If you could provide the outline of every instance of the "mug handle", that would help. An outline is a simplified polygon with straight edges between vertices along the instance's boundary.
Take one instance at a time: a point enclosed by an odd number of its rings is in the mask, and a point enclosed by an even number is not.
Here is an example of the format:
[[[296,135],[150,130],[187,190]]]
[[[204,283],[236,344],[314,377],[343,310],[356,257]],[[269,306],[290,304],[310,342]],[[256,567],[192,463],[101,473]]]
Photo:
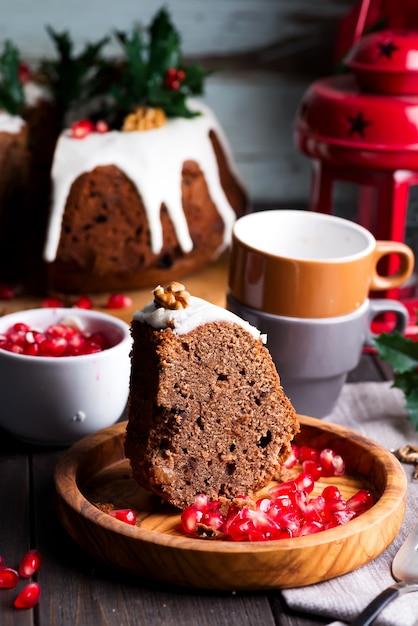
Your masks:
[[[395,325],[391,333],[396,332],[403,334],[407,327],[409,319],[409,313],[407,308],[399,301],[390,299],[372,299],[369,300],[368,321],[364,345],[372,347],[374,346],[374,340],[379,334],[371,332],[371,325],[374,319],[379,315],[391,312],[395,314]]]
[[[415,260],[414,254],[411,248],[407,245],[401,242],[386,240],[377,240],[374,255],[374,265],[373,272],[371,277],[370,290],[386,290],[398,287],[407,281],[412,274],[414,268]],[[391,254],[396,254],[400,260],[400,266],[398,270],[395,274],[388,276],[382,276],[377,271],[377,265],[380,259]]]

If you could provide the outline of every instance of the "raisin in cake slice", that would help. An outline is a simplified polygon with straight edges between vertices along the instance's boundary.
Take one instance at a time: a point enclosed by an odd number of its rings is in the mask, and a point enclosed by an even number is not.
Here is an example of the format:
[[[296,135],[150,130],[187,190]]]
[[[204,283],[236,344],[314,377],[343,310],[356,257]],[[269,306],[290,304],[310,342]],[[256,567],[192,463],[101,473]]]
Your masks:
[[[276,368],[258,330],[229,311],[188,294],[180,283],[172,283],[165,289],[159,287],[154,290],[154,300],[135,313],[132,323],[133,348],[131,358],[130,394],[125,452],[131,463],[134,476],[139,485],[158,494],[163,500],[177,507],[183,507],[192,503],[196,494],[204,493],[211,498],[225,497],[231,499],[239,495],[251,495],[270,481],[290,451],[290,444],[299,427],[294,408],[282,389]]]

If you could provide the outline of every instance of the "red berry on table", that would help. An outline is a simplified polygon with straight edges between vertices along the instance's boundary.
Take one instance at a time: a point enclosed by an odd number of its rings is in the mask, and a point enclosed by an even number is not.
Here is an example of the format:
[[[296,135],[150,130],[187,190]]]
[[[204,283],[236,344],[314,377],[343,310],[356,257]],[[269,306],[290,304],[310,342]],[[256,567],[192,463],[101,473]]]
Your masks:
[[[43,308],[57,308],[64,307],[64,303],[61,299],[54,297],[50,297],[43,300],[40,305]]]
[[[127,308],[133,305],[132,298],[124,294],[114,293],[109,296],[107,303],[107,308],[112,309],[116,309]]]
[[[88,296],[84,295],[79,297],[75,304],[76,309],[77,308],[87,309],[91,309],[93,308],[93,304],[91,300]]]
[[[25,578],[29,578],[40,568],[42,560],[41,561],[41,556],[38,550],[33,549],[26,552],[21,561],[19,565],[19,573],[21,577]]]
[[[0,589],[9,589],[15,587],[19,581],[19,575],[17,571],[12,568],[2,565],[0,567]]]
[[[27,584],[21,591],[16,598],[14,602],[14,607],[21,609],[33,608],[37,604],[39,600],[41,591],[39,583],[33,582]]]

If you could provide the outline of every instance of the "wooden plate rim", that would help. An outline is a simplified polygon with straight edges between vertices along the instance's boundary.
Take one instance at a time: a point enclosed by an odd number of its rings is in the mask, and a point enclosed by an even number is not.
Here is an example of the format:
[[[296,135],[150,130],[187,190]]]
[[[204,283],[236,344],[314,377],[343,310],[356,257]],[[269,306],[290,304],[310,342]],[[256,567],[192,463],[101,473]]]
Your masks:
[[[230,553],[239,552],[264,553],[280,551],[287,551],[326,544],[349,537],[355,533],[382,523],[385,517],[390,516],[400,506],[405,506],[407,481],[402,466],[394,455],[373,440],[343,426],[304,415],[298,415],[301,426],[309,426],[332,434],[342,438],[349,438],[372,452],[376,449],[384,462],[387,480],[383,494],[371,509],[346,524],[311,535],[289,539],[273,540],[266,542],[251,542],[207,541],[198,538],[177,536],[150,530],[137,526],[131,526],[112,517],[101,511],[82,494],[77,485],[77,469],[85,454],[109,439],[124,437],[127,421],[121,422],[85,437],[67,450],[57,464],[54,473],[54,480],[57,493],[76,514],[86,517],[89,521],[99,525],[105,529],[139,541],[151,543],[178,550],[218,553]],[[62,481],[69,479],[74,483],[75,490],[67,491]],[[390,498],[391,508],[387,508],[387,502]],[[385,493],[389,488],[391,492],[389,497]],[[368,524],[369,517],[375,521]],[[398,495],[394,497],[394,490]]]

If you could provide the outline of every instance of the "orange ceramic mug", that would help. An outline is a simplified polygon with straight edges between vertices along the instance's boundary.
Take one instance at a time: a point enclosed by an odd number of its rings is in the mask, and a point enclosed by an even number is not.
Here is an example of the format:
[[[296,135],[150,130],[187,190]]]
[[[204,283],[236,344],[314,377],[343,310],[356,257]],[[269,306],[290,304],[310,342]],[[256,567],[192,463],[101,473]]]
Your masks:
[[[382,291],[398,287],[407,281],[414,269],[414,254],[406,244],[392,241],[379,241],[365,228],[351,221],[331,215],[308,211],[283,209],[251,213],[237,220],[233,228],[229,269],[229,290],[233,297],[244,305],[269,313],[284,316],[304,318],[317,318],[345,315],[359,308],[368,297],[370,290]],[[377,267],[379,260],[393,253],[399,257],[399,270],[394,274],[386,276],[379,273]]]

